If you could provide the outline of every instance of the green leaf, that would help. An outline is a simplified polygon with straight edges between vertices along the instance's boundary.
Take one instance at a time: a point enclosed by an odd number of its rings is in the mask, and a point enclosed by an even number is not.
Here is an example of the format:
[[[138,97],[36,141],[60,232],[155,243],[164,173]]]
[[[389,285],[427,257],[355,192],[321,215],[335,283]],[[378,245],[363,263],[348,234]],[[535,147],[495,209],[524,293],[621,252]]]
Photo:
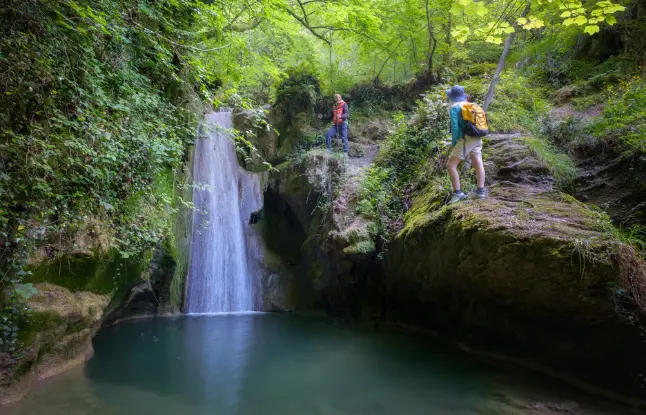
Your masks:
[[[498,36],[489,36],[484,40],[488,43],[498,44],[502,44],[503,42],[502,38]]]
[[[583,16],[579,16],[575,18],[574,17],[573,23],[580,26],[585,24],[589,22],[588,21],[587,17]]]
[[[586,33],[590,35],[594,35],[594,34],[599,32],[600,31],[600,27],[597,25],[589,25],[584,28],[584,33]]]

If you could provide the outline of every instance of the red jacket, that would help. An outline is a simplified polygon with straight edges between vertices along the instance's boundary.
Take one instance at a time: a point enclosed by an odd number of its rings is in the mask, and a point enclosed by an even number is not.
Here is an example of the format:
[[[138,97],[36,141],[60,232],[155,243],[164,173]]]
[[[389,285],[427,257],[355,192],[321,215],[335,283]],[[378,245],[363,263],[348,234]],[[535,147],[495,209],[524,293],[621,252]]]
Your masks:
[[[343,101],[341,101],[333,110],[333,122],[335,125],[338,124],[342,124],[348,118],[349,114],[348,108],[347,104]]]

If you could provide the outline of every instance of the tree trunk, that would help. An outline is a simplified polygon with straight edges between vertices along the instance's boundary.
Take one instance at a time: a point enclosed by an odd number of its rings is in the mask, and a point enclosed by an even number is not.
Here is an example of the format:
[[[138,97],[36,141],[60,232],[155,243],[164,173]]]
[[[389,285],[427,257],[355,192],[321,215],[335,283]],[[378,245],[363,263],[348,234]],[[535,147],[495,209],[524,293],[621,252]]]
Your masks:
[[[430,72],[432,72],[434,64],[433,59],[434,59],[434,55],[437,47],[437,41],[433,33],[431,31],[430,39],[432,42],[432,47],[430,52],[428,56],[427,65],[429,73]]]
[[[437,46],[437,40],[436,40],[431,21],[431,13],[429,7],[429,0],[426,0],[425,5],[426,10],[427,26],[428,33],[429,37],[428,44],[427,67],[427,71],[430,73],[433,69],[433,60],[434,56]]]
[[[447,44],[446,61],[443,65],[450,65],[451,58],[452,42],[452,38],[451,34],[452,28],[452,16],[450,12],[449,11],[448,18],[448,19],[446,27],[446,36],[445,40]]]
[[[488,93],[487,93],[483,107],[486,112],[493,98],[495,88],[499,80],[501,72],[504,68],[506,58],[510,50],[512,44],[517,34],[518,27],[515,24],[515,31],[509,35],[505,42],[503,50],[497,67],[489,87]],[[528,2],[520,17],[525,17],[529,12],[531,5],[532,4]]]
[[[330,35],[329,52],[329,66],[330,70],[329,74],[330,78],[330,85],[332,92],[333,90],[336,94],[335,87],[335,82],[333,63],[333,53],[332,38],[332,34]]]

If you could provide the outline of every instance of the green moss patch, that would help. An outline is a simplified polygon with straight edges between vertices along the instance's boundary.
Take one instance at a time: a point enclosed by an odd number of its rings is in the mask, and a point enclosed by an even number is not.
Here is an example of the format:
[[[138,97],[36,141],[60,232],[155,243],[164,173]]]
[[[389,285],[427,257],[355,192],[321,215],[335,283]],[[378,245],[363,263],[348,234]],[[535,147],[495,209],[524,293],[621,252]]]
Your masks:
[[[97,255],[68,255],[59,257],[54,260],[31,269],[32,273],[27,282],[38,283],[48,282],[68,289],[74,292],[87,291],[98,294],[106,294],[124,289],[128,285],[135,281],[141,274],[143,265],[139,261],[122,259],[116,253],[110,258],[101,258]]]

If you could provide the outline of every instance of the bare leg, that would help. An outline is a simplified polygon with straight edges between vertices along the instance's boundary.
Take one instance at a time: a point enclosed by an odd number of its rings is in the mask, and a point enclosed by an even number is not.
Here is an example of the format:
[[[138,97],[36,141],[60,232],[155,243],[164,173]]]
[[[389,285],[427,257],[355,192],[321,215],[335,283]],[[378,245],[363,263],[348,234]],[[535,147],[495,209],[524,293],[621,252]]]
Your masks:
[[[457,157],[451,156],[447,163],[447,168],[451,183],[454,192],[460,189],[460,181],[459,174],[457,168],[461,160]]]
[[[484,168],[481,154],[473,154],[472,152],[471,157],[472,163],[475,171],[477,182],[477,188],[484,188],[485,180],[485,172]]]

